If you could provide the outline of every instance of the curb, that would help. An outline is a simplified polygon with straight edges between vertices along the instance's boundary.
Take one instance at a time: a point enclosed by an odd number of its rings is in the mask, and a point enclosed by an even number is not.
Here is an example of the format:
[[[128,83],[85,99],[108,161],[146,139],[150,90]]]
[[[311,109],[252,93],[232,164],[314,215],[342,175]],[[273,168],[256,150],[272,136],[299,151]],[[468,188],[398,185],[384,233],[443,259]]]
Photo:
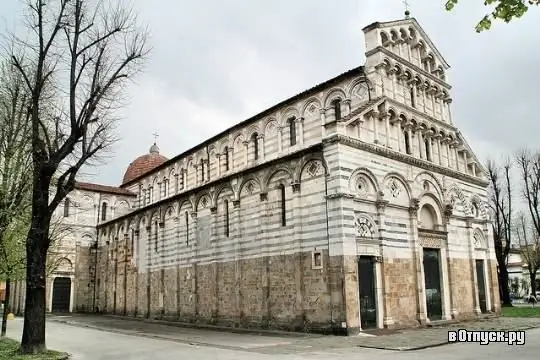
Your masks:
[[[84,324],[71,321],[56,319],[50,319],[50,321],[64,324],[70,326],[95,330],[99,331],[131,336],[135,336],[159,340],[168,341],[189,345],[198,346],[212,347],[216,348],[232,350],[240,350],[249,351],[246,349],[216,344],[200,342],[191,341],[179,339],[158,335],[139,332],[132,332],[124,330],[120,330],[111,328],[101,327],[93,325]]]
[[[369,348],[382,350],[393,351],[413,351],[426,349],[435,347],[439,347],[441,346],[454,344],[447,341],[443,342],[440,342],[427,345],[423,345],[414,347],[387,347],[381,346],[361,345],[357,345],[357,347],[364,348]]]

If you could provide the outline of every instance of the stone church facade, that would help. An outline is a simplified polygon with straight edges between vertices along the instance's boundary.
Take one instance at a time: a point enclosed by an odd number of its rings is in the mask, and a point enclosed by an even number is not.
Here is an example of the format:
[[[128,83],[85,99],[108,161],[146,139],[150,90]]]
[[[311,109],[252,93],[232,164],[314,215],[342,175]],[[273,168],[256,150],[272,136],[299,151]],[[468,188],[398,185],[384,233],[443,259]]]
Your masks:
[[[92,241],[78,241],[73,264],[73,311],[96,311],[135,317],[247,327],[354,334],[363,329],[410,327],[441,320],[474,318],[482,313],[500,313],[496,264],[486,203],[487,173],[455,125],[451,114],[451,89],[447,77],[448,64],[414,18],[374,24],[365,27],[366,64],[357,67],[286,100],[171,159],[164,158],[155,144],[148,153],[131,163],[115,196],[130,208],[94,223]]]

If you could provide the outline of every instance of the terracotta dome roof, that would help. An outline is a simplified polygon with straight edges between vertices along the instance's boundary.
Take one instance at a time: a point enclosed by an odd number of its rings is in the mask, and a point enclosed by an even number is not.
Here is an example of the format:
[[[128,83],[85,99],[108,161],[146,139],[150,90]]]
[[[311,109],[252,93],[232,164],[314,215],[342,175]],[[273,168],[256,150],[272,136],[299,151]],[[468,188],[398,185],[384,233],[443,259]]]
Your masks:
[[[168,160],[165,156],[159,154],[159,150],[158,146],[154,143],[151,147],[149,153],[141,156],[131,162],[126,171],[123,178],[122,185],[123,185],[149,172],[162,164]]]

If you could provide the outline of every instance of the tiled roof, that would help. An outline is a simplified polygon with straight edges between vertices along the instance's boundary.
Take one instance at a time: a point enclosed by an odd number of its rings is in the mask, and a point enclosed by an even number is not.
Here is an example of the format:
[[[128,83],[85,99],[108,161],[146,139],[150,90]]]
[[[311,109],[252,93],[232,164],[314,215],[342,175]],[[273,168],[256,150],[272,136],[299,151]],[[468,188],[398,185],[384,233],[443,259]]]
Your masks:
[[[162,164],[168,160],[167,158],[162,155],[158,153],[154,152],[140,156],[132,162],[131,162],[126,171],[123,178],[122,185],[124,185],[141,176],[149,172]]]
[[[126,189],[121,188],[112,186],[90,183],[80,182],[75,183],[75,189],[99,192],[112,194],[130,196],[136,196],[136,194]]]
[[[150,170],[145,171],[145,173],[164,167],[199,149],[203,148],[218,140],[225,135],[243,127],[270,114],[278,109],[296,101],[304,97],[307,97],[318,92],[327,87],[329,87],[348,77],[365,75],[363,66],[359,66],[340,74],[330,79],[316,85],[274,105],[267,109],[225,130],[190,149],[183,152],[177,155],[172,158],[162,162]],[[130,176],[127,181],[125,176],[122,186],[124,186],[142,176],[144,173],[138,175],[133,177]]]

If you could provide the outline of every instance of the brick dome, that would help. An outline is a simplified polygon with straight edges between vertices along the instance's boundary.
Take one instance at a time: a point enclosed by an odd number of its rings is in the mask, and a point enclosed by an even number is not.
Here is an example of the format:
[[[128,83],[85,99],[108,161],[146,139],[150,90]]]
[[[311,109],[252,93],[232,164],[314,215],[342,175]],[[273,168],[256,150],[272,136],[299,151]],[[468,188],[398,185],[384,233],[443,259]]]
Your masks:
[[[130,163],[125,173],[123,178],[122,185],[128,183],[144,174],[149,172],[162,164],[168,160],[165,156],[159,154],[159,149],[155,142],[151,147],[149,153],[141,156],[136,159]]]

